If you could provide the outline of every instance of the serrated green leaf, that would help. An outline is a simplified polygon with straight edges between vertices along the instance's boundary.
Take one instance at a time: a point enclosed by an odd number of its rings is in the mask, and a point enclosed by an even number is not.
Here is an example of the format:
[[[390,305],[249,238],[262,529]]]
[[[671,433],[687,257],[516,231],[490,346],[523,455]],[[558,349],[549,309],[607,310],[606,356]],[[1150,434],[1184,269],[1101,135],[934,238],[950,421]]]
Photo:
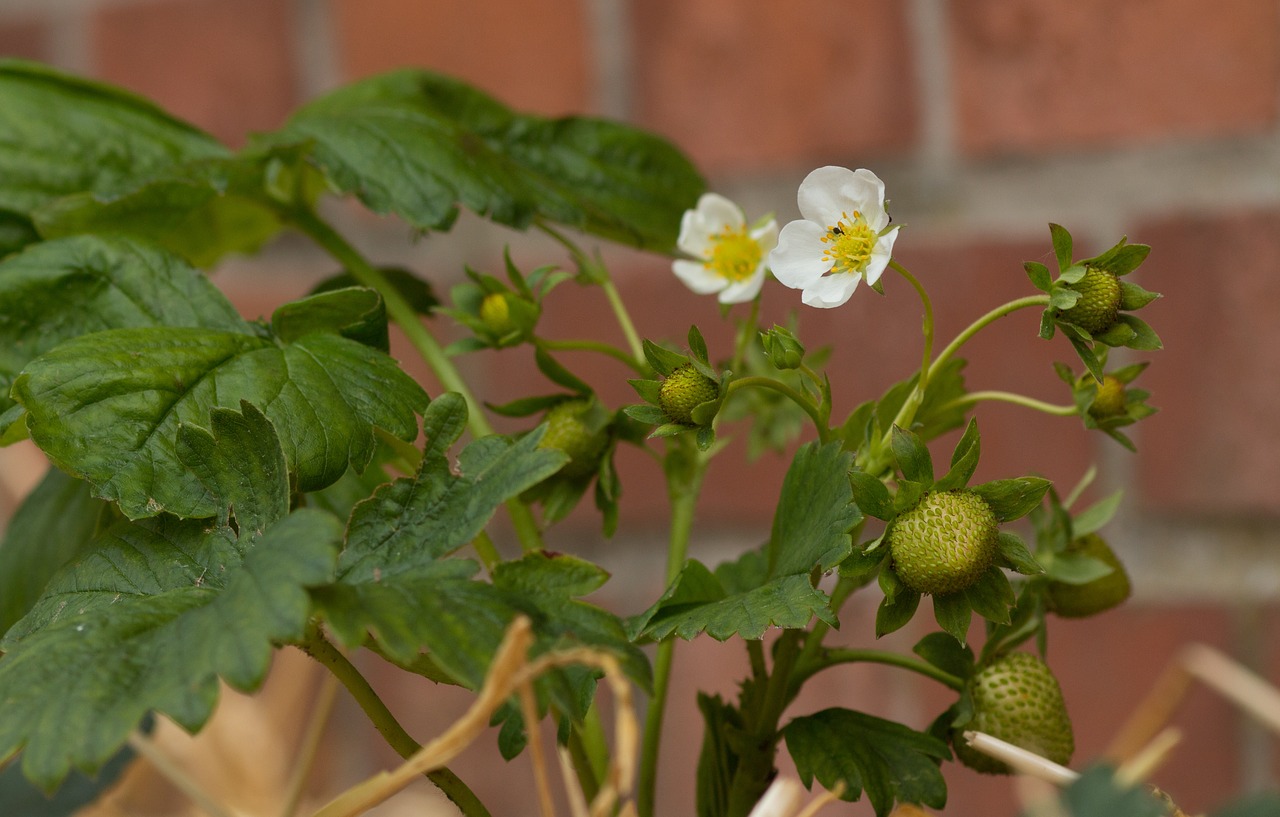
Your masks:
[[[896,803],[919,803],[939,809],[946,803],[946,785],[937,761],[951,757],[945,742],[895,722],[847,709],[832,708],[792,720],[781,731],[804,784],[811,787],[814,777],[829,791],[841,782],[845,785],[844,800],[855,801],[865,792],[878,817],[885,817]]]
[[[252,404],[242,402],[240,412],[216,407],[210,411],[209,431],[194,425],[180,425],[177,431],[176,453],[180,461],[190,468],[219,506],[218,524],[227,525],[233,510],[241,539],[254,539],[262,535],[266,528],[287,514],[290,506],[290,489],[286,463],[279,439],[269,420]]]
[[[1044,568],[1036,560],[1020,537],[1008,531],[1001,531],[998,535],[999,559],[1001,563],[1018,572],[1027,575],[1034,575],[1044,572]]]
[[[175,256],[147,244],[121,237],[82,236],[36,244],[0,263],[0,409],[13,406],[8,390],[17,373],[30,361],[64,341],[100,330],[152,326],[198,327],[242,331],[245,324],[233,306],[206,277]]]
[[[970,490],[983,498],[991,508],[999,522],[1008,522],[1022,517],[1039,505],[1052,483],[1048,480],[1038,477],[1021,477],[1012,479],[998,480],[972,487]]]
[[[0,636],[31,608],[52,576],[66,563],[85,551],[92,539],[98,523],[109,506],[92,498],[86,482],[73,478],[53,467],[14,513],[0,547]]]
[[[852,454],[842,450],[839,443],[818,444],[810,443],[798,449],[784,480],[773,523],[768,554],[771,566],[770,577],[809,573],[816,568],[822,571],[831,569],[851,553],[852,541],[849,532],[862,516],[854,503],[848,475],[852,466]]]
[[[625,125],[584,117],[551,119],[514,113],[496,100],[454,79],[420,70],[402,70],[365,79],[315,100],[298,110],[280,131],[259,137],[260,143],[276,145],[311,143],[313,159],[339,191],[355,194],[376,213],[396,212],[419,230],[448,229],[460,205],[509,226],[526,227],[536,218],[564,224],[617,241],[664,251],[673,248],[682,211],[692,206],[705,185],[690,163],[665,141]]]
[[[72,817],[101,798],[120,781],[121,776],[128,770],[136,757],[133,751],[127,747],[116,753],[92,778],[75,772],[65,779],[52,798],[22,777],[20,764],[14,763],[0,769],[0,802],[5,805],[6,812],[14,817]]]
[[[271,323],[275,335],[285,343],[290,343],[308,334],[322,332],[340,335],[384,352],[389,352],[389,336],[385,304],[376,290],[359,287],[321,292],[281,306],[272,314]]]
[[[327,513],[303,508],[272,526],[251,548],[237,542],[228,529],[170,517],[118,523],[95,542],[91,553],[58,574],[34,608],[0,642],[5,652],[0,664],[0,757],[23,747],[23,771],[36,784],[51,789],[74,767],[91,770],[108,760],[150,709],[166,714],[190,731],[196,731],[213,711],[219,677],[244,692],[262,683],[275,642],[301,639],[312,607],[304,588],[331,580],[342,524]]]
[[[981,452],[980,439],[976,419],[972,419],[954,450],[949,471],[933,488],[937,491],[948,491],[964,488],[976,470]]]
[[[935,620],[945,633],[949,634],[961,643],[965,643],[970,625],[973,611],[968,599],[963,592],[959,592],[933,597],[933,604]]]
[[[1049,226],[1055,256],[1060,271],[1067,269],[1072,263],[1073,239],[1068,230],[1060,225],[1052,223]]]
[[[974,667],[974,655],[971,648],[945,633],[935,632],[928,634],[913,646],[913,652],[932,665],[962,680],[966,679],[972,674]]]
[[[242,399],[263,407],[280,437],[299,490],[317,490],[339,479],[350,465],[361,470],[373,455],[375,425],[406,441],[417,436],[416,413],[426,406],[427,396],[390,358],[360,343],[328,334],[310,334],[285,347],[258,335],[204,329],[146,328],[112,330],[72,339],[31,362],[15,382],[12,394],[27,409],[32,438],[58,466],[92,481],[97,496],[119,502],[124,513],[133,518],[167,512],[194,517],[216,514],[217,504],[173,452],[179,424],[203,424],[213,406],[238,406]]]
[[[138,181],[187,160],[226,157],[230,152],[212,137],[176,119],[144,99],[103,84],[76,78],[34,63],[10,60],[0,62],[0,208],[26,215],[45,202],[61,196],[86,191],[109,195],[134,186]]]

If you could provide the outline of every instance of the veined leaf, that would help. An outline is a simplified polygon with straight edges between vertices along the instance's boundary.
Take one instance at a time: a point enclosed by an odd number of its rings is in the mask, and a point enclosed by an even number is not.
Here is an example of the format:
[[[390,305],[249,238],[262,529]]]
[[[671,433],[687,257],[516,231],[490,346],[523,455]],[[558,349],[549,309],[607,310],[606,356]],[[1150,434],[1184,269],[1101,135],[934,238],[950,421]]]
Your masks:
[[[198,327],[243,331],[244,322],[226,298],[208,279],[175,256],[145,243],[121,237],[80,236],[36,244],[0,263],[0,408],[14,405],[8,395],[12,380],[29,361],[68,339],[107,329],[154,326]]]
[[[946,803],[946,786],[937,760],[950,758],[950,752],[943,740],[913,730],[901,724],[848,709],[831,708],[814,714],[794,719],[782,729],[790,753],[803,782],[809,787],[815,777],[829,790],[842,781],[846,787],[842,800],[859,800],[864,789],[878,817],[885,817],[897,802],[919,803],[941,809]]]
[[[135,186],[138,181],[184,161],[228,156],[229,151],[212,137],[175,118],[144,99],[106,85],[73,77],[33,63],[8,60],[0,62],[0,208],[27,215],[50,199],[86,191],[110,195]]]
[[[460,205],[504,224],[524,228],[538,217],[641,247],[665,250],[673,248],[682,211],[692,206],[705,185],[691,164],[666,141],[624,125],[591,118],[548,119],[515,113],[496,100],[459,81],[421,70],[402,70],[366,79],[317,99],[299,110],[280,131],[259,137],[264,145],[312,144],[312,159],[339,190],[356,195],[376,213],[394,212],[424,231],[449,228]]]
[[[809,573],[816,568],[825,572],[840,563],[852,551],[852,540],[849,532],[862,516],[854,500],[849,478],[853,457],[851,453],[842,450],[839,442],[820,446],[810,442],[798,450],[785,477],[773,523],[769,547],[770,577]]]
[[[364,345],[331,334],[313,333],[283,346],[262,335],[213,330],[156,327],[112,330],[74,338],[31,362],[14,383],[13,395],[27,410],[31,437],[59,467],[89,479],[99,497],[119,502],[125,515],[136,518],[167,512],[190,517],[212,517],[219,509],[214,497],[179,460],[175,451],[178,428],[183,424],[205,425],[213,407],[238,406],[243,399],[259,406],[274,426],[300,491],[316,490],[334,482],[351,466],[361,470],[373,454],[375,424],[402,439],[413,440],[417,434],[416,414],[427,404],[426,393],[389,358]]]

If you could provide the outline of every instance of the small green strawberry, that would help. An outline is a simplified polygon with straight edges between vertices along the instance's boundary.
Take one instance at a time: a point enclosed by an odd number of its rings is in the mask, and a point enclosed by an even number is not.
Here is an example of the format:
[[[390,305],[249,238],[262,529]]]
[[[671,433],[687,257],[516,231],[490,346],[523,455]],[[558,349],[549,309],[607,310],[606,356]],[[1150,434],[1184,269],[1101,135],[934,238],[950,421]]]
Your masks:
[[[1046,664],[1031,653],[1015,652],[998,659],[972,676],[966,689],[972,704],[972,718],[953,732],[952,739],[958,759],[968,767],[987,774],[1009,774],[1011,770],[1007,765],[969,747],[960,733],[967,730],[982,732],[1028,750],[1061,765],[1068,764],[1074,751],[1073,731],[1059,684]]]
[[[668,420],[672,423],[691,427],[697,425],[692,416],[693,409],[703,403],[715,400],[718,396],[719,388],[715,381],[701,373],[692,364],[685,364],[675,369],[661,384],[659,395],[659,405]]]
[[[1090,266],[1081,280],[1066,287],[1080,294],[1076,304],[1060,313],[1063,320],[1077,325],[1094,335],[1104,332],[1115,322],[1121,306],[1121,285],[1117,275],[1107,270]]]
[[[575,399],[558,403],[547,412],[545,418],[548,428],[539,443],[540,448],[559,449],[571,458],[558,473],[567,477],[580,477],[593,473],[597,468],[599,457],[607,441],[607,436],[603,429],[593,427],[588,421],[588,415],[592,409],[592,401],[583,399]]]
[[[982,497],[968,490],[926,492],[915,507],[898,515],[886,534],[896,572],[906,586],[920,593],[944,595],[960,591],[972,585],[990,568],[998,552],[998,523],[995,513]]]
[[[1121,416],[1126,413],[1126,384],[1116,377],[1111,375],[1106,375],[1097,389],[1097,393],[1089,407],[1088,412],[1096,419],[1102,419]]]
[[[1089,534],[1071,542],[1066,549],[1066,553],[1081,554],[1098,559],[1112,568],[1112,572],[1085,584],[1075,585],[1062,582],[1052,582],[1047,589],[1048,608],[1060,616],[1068,618],[1081,618],[1091,616],[1119,605],[1130,595],[1131,588],[1128,574],[1110,546],[1100,537],[1095,534]]]
[[[496,337],[503,337],[519,329],[512,319],[507,292],[495,292],[485,295],[480,305],[478,314],[485,327]]]

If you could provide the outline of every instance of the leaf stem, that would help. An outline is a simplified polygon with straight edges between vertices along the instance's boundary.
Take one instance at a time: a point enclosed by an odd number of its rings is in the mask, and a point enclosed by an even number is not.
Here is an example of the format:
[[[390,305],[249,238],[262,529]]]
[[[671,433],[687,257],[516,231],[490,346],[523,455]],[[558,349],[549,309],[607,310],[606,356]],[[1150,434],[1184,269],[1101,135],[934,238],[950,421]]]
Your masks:
[[[611,344],[604,342],[584,339],[576,340],[554,340],[539,337],[535,339],[535,344],[547,350],[560,351],[589,351],[601,353],[620,361],[642,376],[650,374],[648,368],[639,364],[636,359],[625,351]]]
[[[988,390],[968,393],[940,407],[939,411],[944,411],[984,401],[997,401],[1011,403],[1048,414],[1056,416],[1073,416],[1079,413],[1078,407],[1074,405],[1066,405],[1052,404],[1019,394],[1005,391]]]
[[[726,392],[726,398],[738,389],[753,387],[773,390],[785,396],[805,411],[813,422],[822,442],[826,442],[830,433],[820,408],[804,395],[782,382],[771,378],[760,376],[749,376],[735,379],[731,381]]]
[[[444,388],[462,395],[468,407],[468,425],[475,437],[484,437],[494,433],[477,400],[456,368],[431,333],[427,330],[410,304],[377,268],[310,208],[297,207],[287,213],[287,217],[304,233],[313,239],[363,285],[377,290],[384,300],[389,316],[401,329],[409,342],[437,376]],[[527,505],[515,498],[506,503],[517,534],[525,552],[543,549],[541,533]]]
[[[696,451],[687,436],[678,438],[680,447],[667,456],[683,456],[683,467],[668,469],[668,486],[671,509],[670,532],[666,570],[666,586],[670,585],[680,573],[687,554],[696,504],[707,464],[707,457]],[[646,713],[636,794],[637,811],[640,817],[654,817],[655,811],[658,756],[676,640],[673,635],[658,645],[654,668],[654,693]]]
[[[936,370],[941,366],[975,335],[981,330],[998,319],[1021,309],[1039,306],[1048,306],[1050,297],[1046,295],[1036,295],[1013,300],[993,309],[977,319],[957,335],[939,354],[930,367],[931,371]]]
[[[750,302],[750,311],[748,316],[741,324],[735,346],[734,355],[728,369],[733,372],[740,371],[745,357],[747,348],[754,334],[758,334],[758,322],[760,307],[760,295],[759,294]]]
[[[366,679],[344,654],[317,631],[301,645],[302,649],[328,669],[345,687],[392,749],[405,760],[413,756],[422,748],[402,727]],[[447,768],[440,768],[424,775],[434,784],[468,817],[491,817],[487,809],[465,783]]]
[[[866,649],[838,648],[828,648],[821,651],[816,660],[798,666],[792,677],[792,684],[795,691],[810,677],[823,669],[840,664],[851,663],[878,663],[905,669],[935,680],[957,691],[963,689],[964,684],[963,680],[922,660],[889,651]]]
[[[917,386],[918,391],[922,394],[927,387],[928,376],[930,372],[935,330],[934,314],[931,300],[926,290],[916,277],[903,266],[895,260],[891,259],[889,263],[890,267],[900,274],[913,286],[920,298],[924,311],[922,330],[924,337],[924,344],[920,374],[920,379]]]

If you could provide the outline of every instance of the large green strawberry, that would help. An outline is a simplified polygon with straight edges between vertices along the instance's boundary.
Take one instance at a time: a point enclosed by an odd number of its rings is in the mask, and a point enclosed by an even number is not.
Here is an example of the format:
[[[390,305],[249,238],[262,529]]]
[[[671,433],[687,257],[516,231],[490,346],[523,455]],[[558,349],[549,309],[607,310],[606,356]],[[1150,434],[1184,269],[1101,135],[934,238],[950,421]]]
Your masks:
[[[1060,313],[1062,319],[1079,326],[1094,335],[1104,332],[1115,322],[1121,303],[1121,288],[1119,278],[1113,272],[1095,267],[1088,267],[1085,275],[1080,281],[1066,286],[1080,294],[1076,304]]]
[[[966,589],[974,583],[990,568],[998,551],[998,520],[985,499],[971,490],[926,492],[916,506],[898,515],[886,533],[895,572],[908,587],[920,593],[944,595]]]
[[[1067,548],[1067,553],[1078,553],[1098,559],[1112,568],[1112,572],[1085,584],[1075,585],[1057,581],[1050,583],[1046,596],[1049,609],[1061,617],[1080,618],[1094,615],[1116,606],[1129,597],[1131,588],[1128,574],[1110,546],[1100,537],[1094,533],[1074,540]]]
[[[954,732],[952,738],[958,760],[981,773],[1007,774],[1011,771],[1007,765],[969,747],[960,733],[967,730],[983,732],[1063,765],[1069,762],[1074,750],[1073,732],[1059,684],[1046,664],[1031,653],[1015,652],[999,658],[972,676],[966,688],[973,708],[973,717]]]
[[[558,403],[548,411],[545,418],[548,428],[539,443],[539,447],[559,449],[571,457],[559,473],[567,477],[580,477],[594,472],[598,465],[599,457],[607,441],[607,436],[600,426],[591,422],[592,401],[584,399],[574,399]]]

